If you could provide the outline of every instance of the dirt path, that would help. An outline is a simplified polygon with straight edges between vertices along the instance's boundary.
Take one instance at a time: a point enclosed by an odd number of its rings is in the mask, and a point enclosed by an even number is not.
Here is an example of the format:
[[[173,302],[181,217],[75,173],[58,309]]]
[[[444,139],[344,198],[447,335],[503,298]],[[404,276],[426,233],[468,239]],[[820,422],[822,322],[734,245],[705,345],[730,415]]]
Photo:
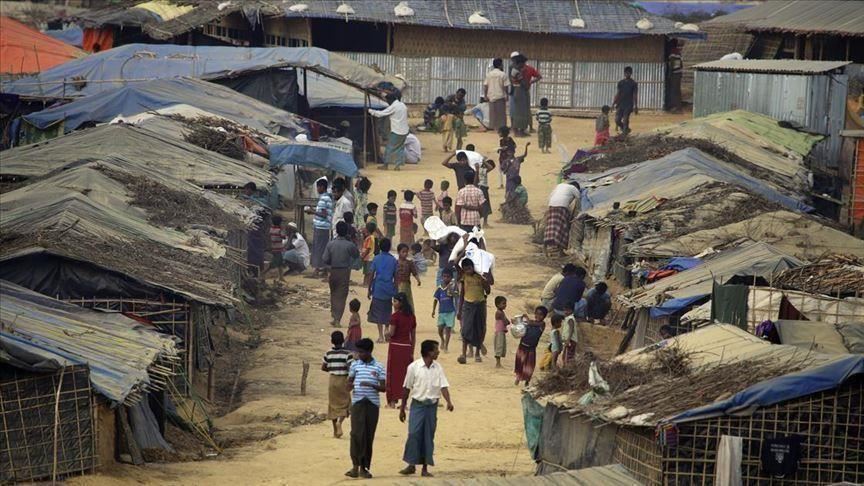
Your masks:
[[[287,283],[299,283],[309,288],[303,296],[289,295],[289,303],[277,310],[272,325],[261,330],[261,345],[251,351],[250,366],[242,373],[243,388],[238,399],[243,405],[215,422],[223,437],[251,439],[253,443],[230,450],[221,457],[209,461],[169,464],[149,464],[143,467],[119,466],[101,474],[74,479],[73,484],[90,485],[136,483],[235,485],[246,484],[323,484],[348,483],[343,474],[350,466],[347,437],[332,439],[330,422],[302,425],[317,413],[326,411],[327,375],[319,370],[320,356],[328,347],[329,337],[326,284],[316,279],[297,277]],[[480,364],[457,365],[455,350],[440,357],[449,379],[456,412],[440,412],[436,441],[436,475],[445,478],[491,475],[530,475],[534,467],[524,443],[519,389],[513,385],[513,350],[516,344],[511,338],[503,369],[495,369],[492,357]],[[498,224],[494,213],[487,234],[489,250],[496,254],[496,284],[491,297],[502,294],[509,298],[511,315],[536,302],[544,283],[554,271],[537,247],[528,243],[532,227]],[[534,150],[537,138],[517,139],[520,151],[527,140],[533,141],[522,175],[529,193],[529,206],[535,218],[541,216],[564,155],[593,141],[593,120],[557,118],[554,123],[559,149],[545,156]],[[438,135],[422,134],[423,162],[399,172],[366,169],[373,183],[369,201],[384,202],[387,189],[420,189],[425,178],[433,179],[436,184],[445,177],[452,181],[452,172],[440,166],[443,155]],[[375,447],[372,470],[375,484],[397,482],[406,431],[395,410],[382,409]],[[418,340],[438,338],[431,315],[434,269],[430,269],[414,292],[418,318]],[[467,141],[490,156],[497,147],[497,135],[472,131]],[[633,119],[637,131],[680,120],[684,117],[642,115]],[[299,396],[299,381],[302,360],[311,362],[308,396]],[[497,176],[489,178],[494,211],[502,200],[504,191],[497,188]],[[361,288],[353,285],[350,292],[362,300],[364,316],[368,303]],[[374,353],[379,360],[386,361],[386,346],[378,346]],[[372,326],[363,326],[367,337],[376,332]]]

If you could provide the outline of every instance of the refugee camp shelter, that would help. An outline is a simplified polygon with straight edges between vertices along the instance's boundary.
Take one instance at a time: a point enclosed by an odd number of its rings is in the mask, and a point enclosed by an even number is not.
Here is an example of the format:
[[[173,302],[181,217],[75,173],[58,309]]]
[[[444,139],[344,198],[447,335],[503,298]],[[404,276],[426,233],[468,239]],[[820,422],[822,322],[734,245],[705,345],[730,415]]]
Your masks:
[[[841,130],[842,144],[839,168],[841,192],[840,198],[843,203],[839,212],[839,221],[852,229],[853,234],[860,238],[864,238],[864,129],[856,130]]]
[[[741,54],[750,59],[785,59],[864,62],[864,15],[859,2],[840,0],[770,0],[749,8],[713,19],[702,24],[708,29],[717,28],[730,32],[744,32],[755,36],[751,48]]]
[[[72,60],[85,56],[84,52],[80,50],[37,31],[15,20],[5,16],[0,16],[0,74],[4,79],[8,77],[18,77],[43,71]]]
[[[716,324],[614,358],[623,373],[643,376],[632,385],[594,396],[593,401],[579,403],[585,390],[569,390],[569,395],[549,401],[543,415],[540,444],[541,470],[619,464],[643,484],[714,484],[729,476],[732,484],[805,484],[858,483],[864,479],[859,417],[864,413],[864,356],[857,354],[824,354],[788,345],[773,345],[731,325]],[[686,365],[671,371],[659,363],[671,353],[685,356]],[[791,453],[784,471],[773,470],[774,451]]]
[[[764,114],[785,123],[825,137],[811,152],[810,169],[820,174],[836,175],[841,144],[840,131],[844,128],[848,77],[845,72],[846,61],[749,60],[710,61],[696,66],[693,112],[695,118],[737,109]]]
[[[173,339],[134,319],[119,314],[92,311],[51,298],[0,279],[0,321],[2,325],[0,332],[0,410],[3,440],[0,444],[0,481],[5,483],[60,479],[114,462],[121,436],[115,428],[115,415],[128,425],[130,408],[136,408],[157,424],[156,413],[149,408],[148,395],[160,393],[170,381],[172,364],[181,359]],[[132,429],[143,434],[148,425],[135,414],[131,414]]]
[[[650,14],[626,2],[600,0],[524,2],[511,1],[447,2],[440,0],[415,1],[389,0],[348,1],[312,0],[305,2],[275,5],[256,1],[231,2],[228,6],[217,2],[199,2],[191,12],[168,21],[147,25],[144,32],[155,41],[196,44],[215,43],[243,46],[315,46],[344,54],[366,65],[376,65],[389,74],[400,74],[411,86],[403,98],[410,103],[428,103],[437,96],[453,93],[459,86],[467,89],[469,103],[477,103],[487,64],[495,57],[507,58],[512,51],[521,51],[544,73],[544,82],[538,85],[534,97],[548,97],[552,106],[575,108],[596,108],[609,103],[614,93],[613,81],[618,81],[626,64],[634,66],[634,77],[641,82],[640,108],[663,109],[665,87],[665,63],[669,42],[673,37],[700,38],[702,33],[676,28],[673,21]]]

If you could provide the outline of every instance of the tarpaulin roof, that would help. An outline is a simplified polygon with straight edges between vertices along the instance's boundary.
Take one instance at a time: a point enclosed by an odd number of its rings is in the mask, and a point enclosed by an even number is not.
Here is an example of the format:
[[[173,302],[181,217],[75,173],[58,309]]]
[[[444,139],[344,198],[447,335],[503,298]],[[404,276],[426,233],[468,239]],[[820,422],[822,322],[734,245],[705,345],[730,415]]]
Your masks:
[[[705,259],[703,264],[652,283],[631,292],[624,300],[630,305],[636,307],[652,307],[658,304],[658,297],[669,298],[679,298],[708,295],[712,293],[713,282],[725,283],[733,277],[740,276],[769,278],[774,274],[785,269],[804,265],[802,261],[781,252],[767,243],[759,242],[748,242]]]
[[[788,185],[801,188],[809,187],[804,159],[823,137],[780,126],[777,120],[768,116],[741,110],[719,113],[686,121],[679,124],[656,129],[666,136],[708,140],[747,161],[783,177]]]
[[[321,78],[330,77],[330,81],[322,81],[313,87],[311,81],[320,79],[310,76],[309,103],[311,107],[328,106],[363,106],[364,93],[350,84],[368,88],[382,81],[390,81],[399,86],[405,85],[397,79],[388,77],[374,71],[369,67],[319,48],[255,48],[208,46],[129,44],[90,55],[83,59],[43,72],[38,75],[2,84],[3,91],[20,95],[57,98],[87,96],[144,81],[156,79],[187,77],[211,80],[235,77],[247,73],[282,67],[300,67],[322,72]],[[78,80],[87,81],[83,88]]]
[[[73,25],[61,30],[48,30],[44,31],[45,34],[70,45],[80,48],[83,46],[83,29],[77,25]]]
[[[629,256],[661,258],[679,255],[688,255],[697,254],[708,248],[719,248],[744,238],[770,243],[780,251],[802,259],[811,259],[818,258],[827,253],[851,254],[860,257],[864,257],[864,241],[827,225],[825,221],[821,221],[812,217],[787,211],[774,211],[753,216],[740,221],[714,228],[696,231],[671,239],[667,235],[653,234],[628,244],[626,250]]]
[[[5,281],[0,280],[0,296],[3,304],[0,308],[0,319],[2,323],[0,359],[9,364],[47,371],[72,364],[87,364],[90,369],[90,379],[96,391],[117,403],[123,403],[132,391],[158,390],[161,386],[151,379],[148,370],[158,359],[177,356],[177,350],[173,339],[118,313],[98,312],[62,302]]]
[[[24,119],[41,130],[64,120],[64,131],[68,133],[89,122],[103,123],[108,122],[118,116],[128,116],[183,103],[222,116],[238,123],[264,132],[287,135],[305,132],[302,118],[216,84],[190,78],[172,78],[141,82],[99,93],[98,96],[89,96],[69,103],[26,115]]]
[[[583,213],[596,218],[604,218],[612,209],[615,202],[623,203],[652,199],[670,199],[684,195],[707,183],[722,182],[738,186],[769,201],[775,202],[795,211],[810,212],[812,208],[765,181],[752,176],[740,169],[710,156],[695,148],[685,148],[659,159],[646,161],[611,169],[605,172],[578,179],[583,188],[581,209]]]
[[[661,305],[651,308],[650,313],[650,317],[653,319],[657,319],[670,316],[685,309],[700,300],[711,294],[707,294],[705,295],[697,295],[679,298],[670,299],[665,301]]]
[[[3,162],[0,166],[0,174],[5,176],[42,177],[59,170],[87,161],[108,157],[118,158],[202,187],[241,187],[250,181],[261,187],[268,187],[273,179],[269,172],[189,143],[170,138],[140,127],[121,125],[104,125],[72,133],[62,137],[26,146],[13,148],[3,152]]]
[[[152,0],[130,6],[126,5],[111,5],[107,8],[86,11],[74,17],[86,26],[116,25],[121,27],[128,26],[140,27],[152,23],[158,23],[174,19],[192,11],[194,7],[190,5],[173,4],[163,0]]]
[[[0,16],[0,73],[7,74],[21,74],[38,73],[75,59],[85,56],[85,52],[63,42],[55,39],[8,17]]]

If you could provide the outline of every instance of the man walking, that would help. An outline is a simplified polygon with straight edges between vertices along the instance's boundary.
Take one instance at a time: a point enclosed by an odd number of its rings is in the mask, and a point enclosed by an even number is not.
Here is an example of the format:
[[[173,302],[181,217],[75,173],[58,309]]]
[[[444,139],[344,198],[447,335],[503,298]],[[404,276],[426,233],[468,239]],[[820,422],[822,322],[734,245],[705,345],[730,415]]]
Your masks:
[[[467,232],[471,232],[475,226],[480,226],[482,218],[480,211],[486,199],[481,189],[474,185],[475,177],[475,172],[472,170],[467,170],[464,174],[466,185],[458,191],[455,203],[455,210],[458,223],[461,228]]]
[[[349,290],[351,267],[354,260],[359,258],[359,251],[355,243],[347,239],[348,225],[345,221],[339,221],[336,225],[336,238],[328,243],[322,255],[322,262],[330,268],[329,280],[332,326],[339,327],[344,311]]]
[[[390,127],[390,131],[385,151],[382,169],[386,170],[391,162],[394,166],[395,170],[400,170],[401,166],[405,164],[405,143],[409,133],[408,114],[407,107],[401,100],[401,94],[397,91],[387,95],[386,100],[389,106],[383,110],[368,109],[371,115],[377,118],[389,117]]]
[[[616,110],[615,121],[617,130],[626,135],[630,133],[629,121],[631,113],[638,115],[638,85],[636,81],[632,79],[632,75],[633,71],[632,67],[628,66],[624,70],[624,79],[620,80],[617,85],[617,92],[614,99],[613,106]]]
[[[402,400],[399,417],[402,423],[406,421],[406,407],[409,397],[411,401],[410,414],[408,425],[409,432],[404,451],[403,460],[408,464],[399,474],[410,475],[415,473],[417,463],[422,465],[422,476],[431,477],[427,466],[433,466],[434,437],[437,426],[437,411],[439,399],[443,396],[447,404],[447,410],[452,412],[454,408],[449,393],[449,385],[442,366],[436,361],[439,355],[439,344],[433,340],[426,340],[421,343],[421,357],[409,365],[404,383]]]
[[[386,388],[385,378],[386,374],[385,369],[373,358],[372,353],[374,345],[371,339],[363,338],[356,343],[357,353],[357,358],[351,362],[348,374],[349,387],[353,390],[350,415],[351,425],[350,453],[352,461],[352,469],[344,474],[349,477],[369,479],[373,476],[369,472],[372,456],[374,438],[378,423],[380,408],[380,402],[379,393],[384,392]]]

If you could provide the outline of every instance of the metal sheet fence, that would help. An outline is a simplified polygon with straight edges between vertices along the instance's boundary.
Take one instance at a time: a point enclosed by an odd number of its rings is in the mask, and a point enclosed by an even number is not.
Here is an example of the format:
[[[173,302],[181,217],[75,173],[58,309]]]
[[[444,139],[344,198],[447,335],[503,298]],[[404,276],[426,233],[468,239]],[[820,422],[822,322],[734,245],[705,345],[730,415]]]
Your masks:
[[[611,105],[616,89],[616,84],[621,78],[625,66],[633,66],[634,78],[640,83],[639,106],[645,109],[662,109],[665,90],[665,65],[661,63],[587,62],[558,62],[540,60],[535,65],[544,78],[532,91],[532,105],[537,106],[541,98],[547,97],[551,107],[585,109],[596,109],[606,104]],[[454,93],[459,88],[465,88],[469,103],[476,103],[482,94],[483,80],[492,60],[484,58],[406,57],[374,53],[342,53],[344,56],[364,64],[376,66],[389,74],[398,74],[404,77],[409,85],[402,100],[416,105],[430,103],[436,97]]]
[[[844,124],[847,75],[810,75],[707,71],[696,71],[694,85],[694,117],[738,109],[764,114],[780,120],[799,125],[812,132],[827,135],[827,139],[816,145],[811,154],[816,166],[822,168],[836,168],[841,141],[838,135]]]

